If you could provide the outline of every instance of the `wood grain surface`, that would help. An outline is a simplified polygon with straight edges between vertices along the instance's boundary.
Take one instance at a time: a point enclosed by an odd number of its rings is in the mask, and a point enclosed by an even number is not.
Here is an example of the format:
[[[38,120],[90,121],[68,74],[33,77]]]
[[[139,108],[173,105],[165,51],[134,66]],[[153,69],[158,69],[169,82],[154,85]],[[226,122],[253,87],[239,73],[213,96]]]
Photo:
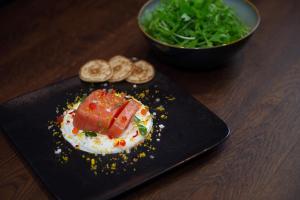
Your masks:
[[[146,42],[137,27],[136,17],[139,9],[146,0],[111,0],[61,1],[15,0],[4,4],[0,8],[0,103],[6,100],[76,74],[82,64],[91,59],[98,58],[108,58],[117,54],[122,54],[146,59],[154,64],[159,70],[184,87],[195,97],[226,121],[231,129],[232,135],[221,147],[194,160],[152,181],[118,197],[122,199],[236,199],[270,199],[274,200],[299,199],[300,193],[300,58],[300,11],[300,0],[278,1],[264,0],[266,1],[252,0],[261,12],[262,22],[260,27],[234,61],[217,70],[206,72],[192,72],[179,70],[163,64],[152,55]],[[51,199],[50,194],[33,174],[31,170],[2,133],[0,133],[0,199]]]

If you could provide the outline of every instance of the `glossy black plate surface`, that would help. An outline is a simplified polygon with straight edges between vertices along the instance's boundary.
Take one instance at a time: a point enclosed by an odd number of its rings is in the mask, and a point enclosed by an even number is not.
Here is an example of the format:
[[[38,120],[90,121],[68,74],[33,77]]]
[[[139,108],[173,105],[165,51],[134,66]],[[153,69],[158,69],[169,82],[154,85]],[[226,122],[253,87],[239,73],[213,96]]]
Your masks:
[[[61,165],[57,160],[54,151],[53,135],[48,131],[48,121],[54,119],[58,115],[55,111],[57,106],[65,104],[69,97],[81,91],[88,91],[92,85],[81,82],[77,77],[66,80],[22,96],[16,98],[1,105],[0,109],[0,120],[1,128],[52,194],[59,199],[107,199],[113,197],[165,172],[170,169],[216,146],[226,139],[229,134],[229,130],[224,122],[200,103],[163,75],[158,72],[155,79],[149,83],[137,86],[135,89],[132,84],[126,83],[120,83],[106,86],[102,84],[93,85],[94,89],[106,87],[128,92],[129,94],[142,90],[149,89],[150,91],[159,90],[159,93],[154,94],[154,98],[163,98],[167,95],[171,95],[177,98],[166,106],[166,110],[168,114],[168,119],[163,122],[165,127],[161,134],[160,142],[154,141],[156,150],[153,154],[154,159],[146,159],[142,160],[135,165],[135,171],[131,170],[108,174],[100,173],[96,176],[90,171],[85,162],[81,158],[81,153],[76,149],[69,159],[68,163]],[[157,103],[151,99],[143,101],[144,104],[149,105],[152,112]],[[162,123],[159,121],[153,121],[157,123]]]

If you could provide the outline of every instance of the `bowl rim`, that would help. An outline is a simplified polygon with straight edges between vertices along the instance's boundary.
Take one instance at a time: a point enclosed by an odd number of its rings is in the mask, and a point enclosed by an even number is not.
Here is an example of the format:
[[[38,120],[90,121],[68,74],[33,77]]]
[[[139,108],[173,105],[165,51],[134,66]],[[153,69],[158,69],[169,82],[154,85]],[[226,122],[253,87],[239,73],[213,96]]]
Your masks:
[[[247,38],[253,34],[256,31],[260,24],[261,20],[261,16],[259,11],[255,5],[251,2],[248,0],[244,0],[244,3],[248,4],[255,12],[257,17],[257,20],[255,26],[243,37],[225,44],[209,47],[193,47],[195,48],[187,47],[183,47],[166,43],[163,42],[153,37],[145,31],[140,23],[140,21],[142,14],[146,7],[154,1],[157,1],[155,0],[148,0],[141,8],[139,11],[137,18],[138,26],[139,28],[144,34],[146,36],[150,39],[164,46],[165,46],[178,49],[200,50],[203,49],[203,50],[208,49],[212,49],[216,48],[229,46],[233,44],[237,43]]]

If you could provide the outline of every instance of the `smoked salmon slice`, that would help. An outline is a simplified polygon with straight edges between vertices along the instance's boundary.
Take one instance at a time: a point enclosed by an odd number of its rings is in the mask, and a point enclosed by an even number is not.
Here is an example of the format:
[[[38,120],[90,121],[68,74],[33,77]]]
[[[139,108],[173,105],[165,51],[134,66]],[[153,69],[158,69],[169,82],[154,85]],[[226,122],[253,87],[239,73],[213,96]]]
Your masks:
[[[105,133],[111,125],[112,120],[118,115],[127,104],[127,100],[125,99],[124,94],[117,93],[113,90],[108,92],[105,90],[96,90],[89,95],[79,106],[75,113],[75,116],[73,121],[74,127],[75,127],[81,130],[88,131],[93,131],[98,132]]]
[[[141,105],[140,103],[134,100],[130,100],[128,103],[120,113],[117,118],[115,118],[114,122],[113,122],[111,127],[108,130],[108,135],[114,138],[120,136],[128,126],[128,125],[131,121],[132,118],[139,109]]]
[[[125,98],[125,94],[121,93],[117,93],[113,90],[108,92],[105,90],[96,90],[89,95],[79,106],[75,113],[73,123],[74,127],[80,130],[87,131],[92,131],[107,135],[113,138],[120,136],[128,126],[132,119],[132,118],[142,105],[137,101],[132,99],[128,100]]]

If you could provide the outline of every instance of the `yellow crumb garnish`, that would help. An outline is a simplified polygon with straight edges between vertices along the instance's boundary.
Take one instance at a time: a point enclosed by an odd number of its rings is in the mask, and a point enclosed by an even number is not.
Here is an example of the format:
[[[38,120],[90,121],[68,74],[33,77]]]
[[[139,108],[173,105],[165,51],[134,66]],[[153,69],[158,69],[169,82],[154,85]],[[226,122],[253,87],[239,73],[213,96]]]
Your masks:
[[[116,138],[118,139],[114,139],[114,140],[113,143],[114,141],[114,146],[118,146],[120,139]]]
[[[115,96],[120,97],[122,97],[122,94],[117,92],[116,91]]]
[[[139,155],[140,158],[142,158],[146,156],[147,155],[143,152],[142,151]]]
[[[75,102],[77,102],[81,101],[81,97],[77,96],[75,98]]]
[[[160,116],[162,120],[163,119],[167,119],[167,116],[163,114],[163,115]]]
[[[125,154],[121,154],[121,158],[125,161],[129,160],[128,159],[128,158]]]
[[[91,170],[96,170],[97,169],[97,165],[91,165]]]
[[[140,92],[142,93],[138,94],[138,98],[142,98],[141,99],[145,97],[145,93],[144,92]]]
[[[147,140],[151,140],[152,134],[150,133],[148,133],[145,138]]]
[[[91,161],[91,170],[96,170],[97,168],[96,162],[94,158],[92,158]]]
[[[67,106],[68,109],[72,109],[73,108],[73,104],[72,103],[68,103]]]
[[[167,96],[166,95],[166,99],[170,101],[174,101],[176,98],[175,97]]]
[[[165,108],[161,105],[157,107],[156,106],[156,110],[161,111],[161,112],[165,110]]]
[[[68,161],[68,157],[66,156],[62,156],[62,159],[67,162]]]
[[[112,163],[111,166],[111,170],[116,170],[116,163]]]
[[[58,135],[60,133],[58,131],[54,131],[53,134],[53,136]]]

